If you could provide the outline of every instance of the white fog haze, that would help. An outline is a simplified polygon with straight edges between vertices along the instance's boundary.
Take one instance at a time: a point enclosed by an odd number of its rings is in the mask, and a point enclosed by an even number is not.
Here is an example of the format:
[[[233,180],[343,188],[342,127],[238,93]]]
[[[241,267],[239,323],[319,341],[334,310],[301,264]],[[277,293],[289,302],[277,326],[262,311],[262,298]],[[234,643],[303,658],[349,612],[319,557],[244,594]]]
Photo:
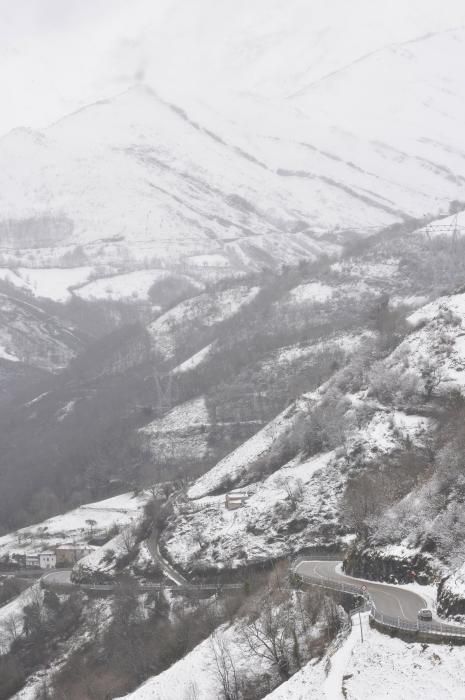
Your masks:
[[[413,700],[465,700],[465,97],[465,2],[457,0],[0,0],[0,696],[0,700]]]
[[[258,98],[287,100],[318,81],[373,52],[438,33],[463,27],[465,20],[465,8],[461,0],[445,0],[372,2],[368,0],[257,0],[253,2],[220,0],[135,0],[130,4],[121,0],[15,0],[1,0],[0,12],[1,81],[8,99],[4,101],[0,124],[1,133],[19,126],[44,127],[61,116],[95,100],[112,95],[140,82],[148,84],[167,98],[197,98],[214,108],[219,96],[231,97],[231,93]]]

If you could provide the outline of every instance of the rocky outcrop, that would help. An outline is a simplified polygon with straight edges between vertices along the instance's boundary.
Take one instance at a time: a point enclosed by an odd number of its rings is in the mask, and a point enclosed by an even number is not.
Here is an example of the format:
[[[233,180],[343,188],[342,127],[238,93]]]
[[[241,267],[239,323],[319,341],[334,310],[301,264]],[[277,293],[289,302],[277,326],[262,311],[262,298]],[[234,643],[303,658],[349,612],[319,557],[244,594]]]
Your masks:
[[[441,581],[438,588],[438,598],[437,609],[439,614],[446,617],[457,616],[465,616],[465,565],[455,573]]]
[[[396,581],[400,583],[408,583],[414,580],[426,584],[431,580],[433,573],[431,562],[428,556],[415,550],[399,547],[373,548],[362,544],[355,546],[349,550],[345,558],[343,566],[345,571],[352,576],[378,581]]]

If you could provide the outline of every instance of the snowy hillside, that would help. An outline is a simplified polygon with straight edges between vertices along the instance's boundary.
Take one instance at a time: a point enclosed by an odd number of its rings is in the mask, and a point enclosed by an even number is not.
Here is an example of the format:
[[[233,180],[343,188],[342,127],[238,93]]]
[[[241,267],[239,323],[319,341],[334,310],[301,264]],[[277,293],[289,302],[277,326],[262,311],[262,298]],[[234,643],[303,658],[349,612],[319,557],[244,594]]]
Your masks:
[[[346,644],[332,658],[328,675],[321,665],[308,664],[289,681],[275,690],[268,696],[269,700],[307,700],[311,691],[314,697],[330,700],[342,698],[349,700],[387,700],[393,698],[409,700],[420,695],[427,700],[463,700],[465,696],[461,680],[465,662],[465,654],[462,647],[453,648],[439,645],[408,644],[398,639],[390,638],[369,627],[367,620],[363,617],[363,629],[364,641],[360,641],[360,630],[357,622]]]
[[[53,316],[38,304],[30,302],[22,295],[0,292],[0,359],[16,363],[24,363],[32,367],[49,371],[56,371],[64,368],[75,355],[85,347],[85,342],[81,333],[58,318]]]
[[[309,586],[290,565],[299,555],[330,553],[343,562],[305,564],[312,571],[391,584],[374,587],[406,618],[417,621],[418,607],[404,611],[393,586],[408,584],[438,617],[465,622],[465,96],[465,5],[462,0],[253,0],[116,0],[82,0],[63,11],[59,2],[31,2],[30,15],[18,16],[12,2],[0,17],[0,75],[8,95],[15,75],[22,94],[0,113],[0,541],[0,593],[0,700],[100,700],[123,697],[129,700],[359,700],[464,699],[465,652],[443,645],[403,642],[368,628],[368,612],[349,618],[353,599],[344,591]],[[51,572],[45,585],[29,585],[16,570],[27,557],[70,542],[90,547],[71,572]],[[108,585],[62,587],[64,582]]]
[[[9,554],[40,551],[63,543],[72,542],[76,544],[86,543],[91,536],[105,533],[114,527],[125,526],[138,519],[148,497],[145,493],[136,498],[131,494],[124,494],[98,502],[86,504],[64,514],[56,516],[31,527],[23,528],[15,532],[0,537],[0,558]]]
[[[460,126],[464,118],[463,83],[454,68],[461,63],[465,41],[463,8],[450,2],[427,10],[415,2],[402,23],[395,23],[364,0],[354,3],[349,19],[343,2],[313,8],[297,0],[256,5],[252,14],[242,3],[232,14],[223,6],[221,12],[205,0],[195,12],[209,17],[203,30],[219,53],[206,74],[206,54],[196,52],[192,71],[202,69],[202,78],[195,81],[199,94],[192,94],[187,70],[183,80],[174,61],[161,76],[155,57],[167,40],[181,37],[184,52],[197,38],[189,24],[191,8],[184,8],[182,30],[173,20],[177,2],[164,2],[165,14],[151,16],[132,50],[145,54],[147,87],[138,85],[115,97],[100,100],[39,131],[18,128],[0,139],[0,250],[4,265],[69,268],[102,265],[119,272],[123,261],[132,268],[182,265],[192,272],[210,270],[219,275],[336,253],[348,230],[365,234],[411,216],[447,211],[450,200],[460,199],[465,177]],[[148,26],[160,37],[160,26],[165,27],[160,45],[146,44]],[[166,79],[172,69],[177,75],[173,89]],[[344,34],[344,17],[356,31]],[[223,37],[226,25],[232,39]],[[84,294],[96,297],[92,287]]]
[[[456,294],[440,298],[414,312],[408,319],[413,326],[419,326],[419,330],[410,334],[385,363],[388,370],[396,373],[403,383],[404,391],[410,382],[412,390],[421,386],[428,396],[436,392],[449,392],[454,388],[462,390],[465,380],[463,373],[465,369],[465,331],[464,327],[465,311],[465,294]]]
[[[337,541],[341,543],[347,533],[343,520],[341,503],[348,479],[373,459],[383,458],[387,461],[399,451],[404,443],[423,444],[429,427],[429,421],[423,417],[384,410],[372,413],[372,417],[358,428],[353,429],[346,434],[344,447],[307,459],[301,455],[281,466],[283,435],[292,436],[300,413],[293,408],[298,416],[292,423],[285,414],[224,459],[191,487],[189,495],[194,501],[180,504],[175,523],[165,531],[165,545],[170,557],[185,569],[201,565],[221,568],[242,566],[271,557],[287,556],[310,546],[328,545]],[[236,484],[248,494],[243,508],[231,512],[225,508],[225,494]],[[345,405],[347,424],[364,421],[362,416],[348,418],[355,410]],[[317,420],[309,403],[306,408],[308,426]],[[327,420],[331,420],[330,413],[340,410],[333,404],[328,411]],[[207,489],[213,494],[219,490],[222,495],[200,495]],[[273,436],[268,446],[264,438],[267,433]],[[239,473],[234,472],[236,459],[241,466]],[[256,444],[261,445],[261,451],[256,454]],[[284,424],[286,433],[278,426]]]
[[[236,286],[221,292],[200,294],[177,305],[151,323],[148,328],[154,348],[166,359],[171,359],[176,356],[176,353],[183,352],[183,346],[186,341],[186,333],[190,336],[199,330],[211,327],[234,316],[242,306],[251,302],[258,292],[258,287],[249,288],[242,286]]]
[[[154,457],[159,459],[188,460],[197,462],[205,458],[209,450],[207,441],[208,435],[206,431],[210,421],[204,398],[202,397],[176,407],[162,418],[153,421],[140,430],[143,441]]]

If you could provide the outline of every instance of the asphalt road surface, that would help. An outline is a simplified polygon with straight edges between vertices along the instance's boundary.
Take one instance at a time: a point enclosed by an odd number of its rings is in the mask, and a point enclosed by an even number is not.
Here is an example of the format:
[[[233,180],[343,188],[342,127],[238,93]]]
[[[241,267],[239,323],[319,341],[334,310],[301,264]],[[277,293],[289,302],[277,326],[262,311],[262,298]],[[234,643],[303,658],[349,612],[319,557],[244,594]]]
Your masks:
[[[159,548],[157,533],[154,531],[147,541],[147,545],[150,553],[154,561],[159,563],[166,576],[172,580],[178,585],[182,586],[188,584],[188,581],[166,561],[162,555]]]
[[[419,609],[428,607],[427,601],[418,593],[393,585],[371,582],[345,575],[337,570],[342,562],[330,561],[305,561],[298,564],[295,571],[299,574],[355,585],[365,585],[376,606],[377,610],[385,615],[395,617],[412,622],[417,622]]]

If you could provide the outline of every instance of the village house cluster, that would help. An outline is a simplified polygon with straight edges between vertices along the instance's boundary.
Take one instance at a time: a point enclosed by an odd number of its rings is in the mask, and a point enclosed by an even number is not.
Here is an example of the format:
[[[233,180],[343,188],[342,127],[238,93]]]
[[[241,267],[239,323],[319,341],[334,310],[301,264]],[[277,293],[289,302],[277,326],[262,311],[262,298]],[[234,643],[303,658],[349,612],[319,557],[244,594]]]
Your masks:
[[[17,553],[12,556],[16,562],[23,565],[28,568],[52,569],[59,567],[73,566],[78,561],[93,551],[93,548],[85,545],[65,544],[61,544],[54,548],[40,552],[35,552]]]

